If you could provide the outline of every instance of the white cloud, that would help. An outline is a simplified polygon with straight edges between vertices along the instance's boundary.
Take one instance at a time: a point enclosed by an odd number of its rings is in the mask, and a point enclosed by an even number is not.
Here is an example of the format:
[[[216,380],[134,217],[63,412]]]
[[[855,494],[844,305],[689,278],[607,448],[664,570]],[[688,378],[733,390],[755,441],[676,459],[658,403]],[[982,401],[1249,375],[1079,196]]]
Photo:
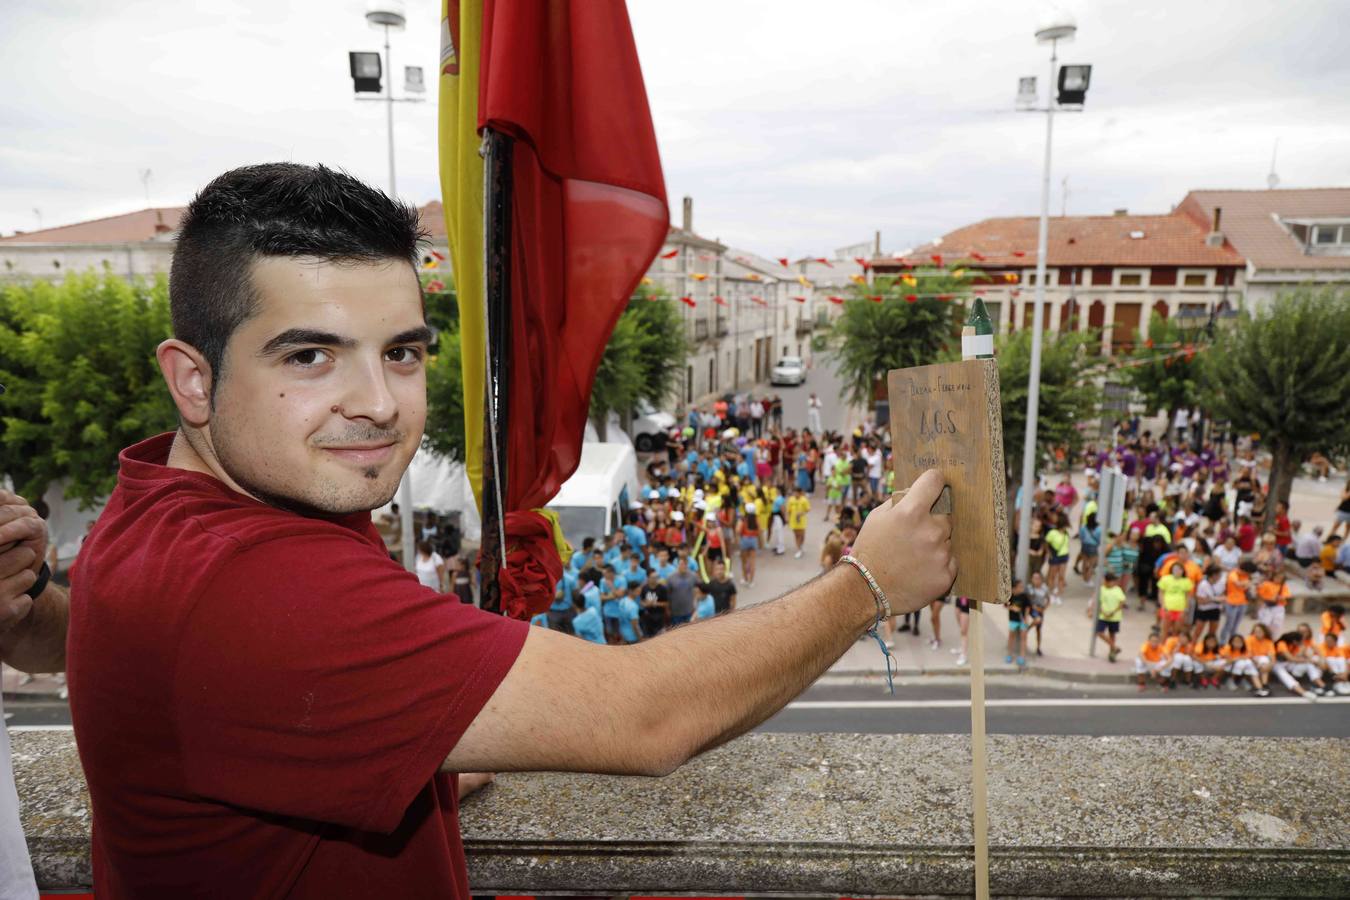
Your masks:
[[[683,194],[695,196],[695,226],[702,232],[770,256],[818,254],[882,230],[886,247],[903,248],[984,216],[1034,214],[1038,204],[1044,119],[1010,112],[1018,75],[1037,74],[1044,83],[1048,56],[1032,37],[1043,3],[953,0],[931,5],[891,0],[629,0],[674,210]],[[208,5],[129,0],[116,4],[52,0],[41,4],[0,3],[0,56],[20,79],[0,101],[0,233],[36,227],[35,206],[48,226],[144,206],[139,170],[152,168],[151,202],[182,204],[211,177],[235,165],[281,158],[341,166],[378,185],[388,181],[383,108],[352,100],[345,53],[379,48],[383,39],[363,22],[363,0],[220,0]],[[1056,121],[1053,209],[1059,211],[1061,178],[1068,174],[1072,213],[1166,210],[1193,187],[1261,187],[1274,140],[1280,138],[1280,175],[1285,185],[1350,184],[1350,59],[1338,47],[1344,8],[1334,1],[1212,0],[1201,5],[1145,0],[1064,3],[1078,18],[1080,38],[1062,49],[1061,60],[1095,65],[1086,112]],[[396,112],[400,194],[419,203],[438,195],[434,93],[425,104],[401,104]],[[409,29],[393,38],[394,64],[436,69],[439,5],[435,0],[409,0]]]

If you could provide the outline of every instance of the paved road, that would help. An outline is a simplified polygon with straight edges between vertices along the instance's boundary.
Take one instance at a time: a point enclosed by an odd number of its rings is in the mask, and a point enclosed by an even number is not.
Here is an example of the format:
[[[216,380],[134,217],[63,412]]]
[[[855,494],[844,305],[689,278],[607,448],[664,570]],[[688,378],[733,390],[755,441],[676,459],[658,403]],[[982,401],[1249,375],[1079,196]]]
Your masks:
[[[1244,692],[1180,689],[1161,696],[1155,689],[1141,695],[1135,687],[1077,687],[1010,677],[990,679],[987,689],[987,729],[990,733],[1104,735],[1194,735],[1292,737],[1350,737],[1350,698],[1322,699],[1313,704],[1277,691],[1270,698],[1255,698]],[[969,690],[959,679],[920,679],[897,683],[894,698],[880,684],[815,686],[758,729],[768,732],[915,733],[970,733]]]
[[[814,365],[808,372],[806,383],[800,386],[773,386],[767,390],[782,396],[784,405],[784,426],[800,429],[808,426],[807,403],[810,394],[813,390],[822,401],[822,426],[827,430],[841,431],[854,426],[856,413],[851,415],[849,409],[841,398],[842,389],[840,381],[833,371],[831,359],[824,353],[817,353],[814,358]]]
[[[990,677],[987,692],[987,725],[989,733],[1111,735],[1239,735],[1281,737],[1350,737],[1350,698],[1323,699],[1311,704],[1277,690],[1271,698],[1253,698],[1245,692],[1179,689],[1164,696],[1153,690],[1141,695],[1133,686],[1076,686],[1018,676]],[[876,680],[861,679],[816,685],[760,728],[767,732],[927,733],[969,733],[968,684],[959,678],[925,677],[897,681],[894,697]],[[6,700],[5,708],[9,726],[61,726],[70,724],[68,707],[62,702]]]

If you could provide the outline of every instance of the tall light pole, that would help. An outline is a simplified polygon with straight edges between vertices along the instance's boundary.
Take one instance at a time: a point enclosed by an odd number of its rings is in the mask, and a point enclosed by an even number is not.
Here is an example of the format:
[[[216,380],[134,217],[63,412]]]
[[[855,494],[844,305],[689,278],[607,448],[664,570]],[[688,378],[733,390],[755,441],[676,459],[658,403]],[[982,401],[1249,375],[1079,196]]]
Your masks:
[[[1077,31],[1073,18],[1063,13],[1057,13],[1034,33],[1038,42],[1052,44],[1046,108],[1046,134],[1041,193],[1036,276],[1032,328],[1032,342],[1028,390],[1027,420],[1022,465],[1017,554],[1015,564],[1016,578],[1027,579],[1028,561],[1035,474],[1037,459],[1036,451],[1043,328],[1043,312],[1046,279],[1052,136],[1056,99],[1057,46],[1059,42],[1071,40]]]
[[[384,57],[385,93],[388,157],[388,193],[391,198],[397,198],[393,108],[395,101],[393,90],[394,72],[391,61],[390,29],[403,29],[406,24],[405,8],[402,0],[371,0],[364,17],[372,27],[382,28],[384,33]],[[416,561],[411,468],[402,477],[397,494],[400,516],[401,543],[404,568],[414,572]],[[360,56],[375,56],[375,54],[352,54],[352,73],[358,92],[372,89],[370,76],[374,76],[373,88],[379,90],[379,58],[375,57],[373,71],[363,68]]]

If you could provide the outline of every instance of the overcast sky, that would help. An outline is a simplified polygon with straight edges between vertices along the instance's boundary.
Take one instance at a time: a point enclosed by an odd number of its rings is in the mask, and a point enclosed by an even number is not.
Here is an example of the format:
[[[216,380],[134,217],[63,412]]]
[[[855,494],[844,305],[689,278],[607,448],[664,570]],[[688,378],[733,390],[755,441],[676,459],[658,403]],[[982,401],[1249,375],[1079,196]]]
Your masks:
[[[1050,5],[1016,0],[630,0],[629,5],[657,128],[673,214],[685,193],[694,196],[696,231],[769,256],[819,255],[882,232],[885,249],[900,250],[986,216],[1037,213],[1045,116],[1012,112],[1017,76],[1048,73],[1048,50],[1032,38]],[[149,168],[151,205],[183,205],[209,178],[236,165],[281,159],[337,165],[384,187],[387,182],[384,107],[353,100],[345,52],[378,49],[382,40],[363,21],[365,0],[215,0],[208,4],[139,0],[3,0],[0,4],[0,54],[9,85],[0,100],[0,234],[46,226],[128,211],[147,205],[140,172]],[[1276,138],[1281,186],[1350,186],[1350,61],[1346,3],[1341,0],[1064,0],[1081,29],[1060,60],[1095,65],[1085,113],[1056,117],[1051,211],[1060,211],[1066,175],[1069,213],[1166,212],[1192,188],[1264,188]],[[439,41],[439,0],[409,0],[409,28],[393,38],[394,65],[422,64],[432,88],[428,102],[397,107],[399,194],[419,204],[437,196],[434,75]]]

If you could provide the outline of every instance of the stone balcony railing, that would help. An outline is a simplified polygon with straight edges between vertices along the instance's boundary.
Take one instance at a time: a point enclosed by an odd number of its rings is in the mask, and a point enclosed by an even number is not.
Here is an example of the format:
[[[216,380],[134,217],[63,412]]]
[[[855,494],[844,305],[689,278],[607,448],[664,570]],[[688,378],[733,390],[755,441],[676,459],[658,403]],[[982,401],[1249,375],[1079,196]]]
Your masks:
[[[974,889],[967,738],[958,735],[748,735],[661,780],[551,774],[510,774],[465,803],[462,820],[472,885],[476,894],[668,895],[969,896]],[[991,882],[995,897],[1350,897],[1350,824],[1344,800],[1350,769],[1350,744],[1343,740],[1181,737],[993,736],[989,743]],[[12,739],[22,818],[43,890],[88,887],[89,806],[70,732],[16,732]]]

